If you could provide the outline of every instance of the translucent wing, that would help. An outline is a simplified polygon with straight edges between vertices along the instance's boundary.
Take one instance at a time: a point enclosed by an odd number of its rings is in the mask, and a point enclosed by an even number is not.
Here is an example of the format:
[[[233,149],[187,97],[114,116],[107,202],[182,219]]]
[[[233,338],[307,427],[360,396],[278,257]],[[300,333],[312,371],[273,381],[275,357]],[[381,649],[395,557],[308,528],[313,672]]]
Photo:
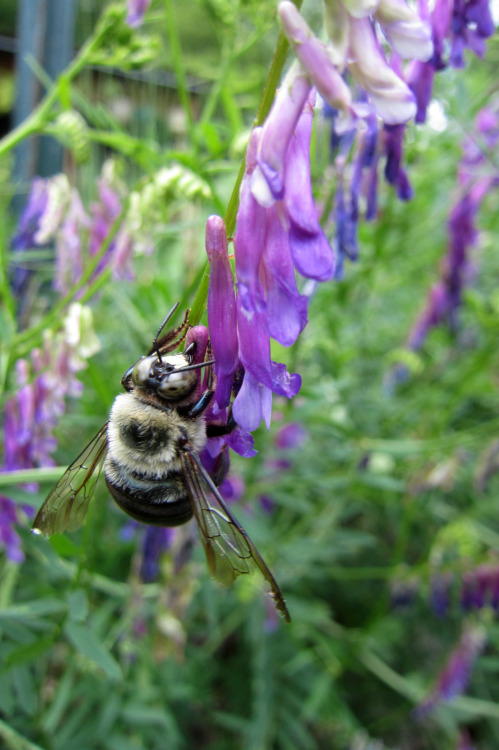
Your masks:
[[[104,461],[107,449],[107,422],[69,467],[44,501],[34,521],[33,530],[46,536],[78,528],[82,523],[87,513],[90,500]]]
[[[277,608],[283,615],[287,623],[290,621],[290,616],[280,589],[271,572],[249,537],[231,513],[195,451],[187,450],[181,454],[183,474],[192,504],[193,513],[197,521],[209,568],[212,575],[216,580],[225,585],[231,585],[239,575],[249,573],[256,565],[270,585],[272,597]]]

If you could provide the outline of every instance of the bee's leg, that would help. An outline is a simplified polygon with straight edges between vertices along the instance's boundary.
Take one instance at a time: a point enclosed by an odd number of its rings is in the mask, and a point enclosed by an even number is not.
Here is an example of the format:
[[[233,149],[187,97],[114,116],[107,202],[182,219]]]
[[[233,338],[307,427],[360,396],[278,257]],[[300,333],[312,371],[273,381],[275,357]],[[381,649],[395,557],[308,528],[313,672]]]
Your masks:
[[[192,405],[186,413],[186,416],[193,418],[200,416],[206,409],[209,405],[214,395],[214,390],[208,388],[201,396],[197,402]]]
[[[160,338],[159,337],[166,324],[178,306],[178,302],[168,314],[162,323],[153,341],[153,344],[148,354],[152,354],[159,349],[163,355],[175,349],[181,344],[185,337],[189,325],[188,322],[190,310],[187,310],[183,322],[177,327],[168,332]]]

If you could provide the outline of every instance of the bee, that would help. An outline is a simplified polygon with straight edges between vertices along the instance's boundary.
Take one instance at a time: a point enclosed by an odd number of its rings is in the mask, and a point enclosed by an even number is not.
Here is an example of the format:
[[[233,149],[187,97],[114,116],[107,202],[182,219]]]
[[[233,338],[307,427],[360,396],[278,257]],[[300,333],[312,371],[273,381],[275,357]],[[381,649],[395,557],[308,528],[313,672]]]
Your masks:
[[[270,585],[271,595],[277,608],[289,623],[290,616],[277,582],[253,543],[227,506],[218,489],[227,472],[229,462],[221,460],[211,475],[206,469],[199,455],[209,438],[226,434],[236,425],[229,419],[227,425],[206,424],[205,413],[214,395],[214,377],[210,346],[205,327],[190,327],[188,310],[179,327],[162,333],[178,306],[177,302],[164,319],[147,354],[126,371],[121,381],[125,392],[116,397],[107,422],[69,467],[44,501],[34,521],[33,531],[46,536],[78,528],[85,519],[97,480],[103,466],[106,485],[115,502],[124,512],[143,523],[168,527],[182,525],[195,518],[211,574],[220,583],[230,586],[239,575],[248,573],[256,566]],[[174,352],[185,342],[183,353]],[[204,380],[199,374],[204,367]]]

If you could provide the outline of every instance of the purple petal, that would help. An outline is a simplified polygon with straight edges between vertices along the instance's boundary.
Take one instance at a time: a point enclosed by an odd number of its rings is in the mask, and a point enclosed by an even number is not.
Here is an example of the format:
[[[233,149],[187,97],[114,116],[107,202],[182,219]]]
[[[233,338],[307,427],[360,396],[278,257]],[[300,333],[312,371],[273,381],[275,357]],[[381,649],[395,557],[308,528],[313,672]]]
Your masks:
[[[295,135],[289,144],[285,180],[285,196],[284,203],[288,213],[289,225],[290,250],[295,267],[301,275],[321,281],[329,280],[334,277],[335,261],[334,254],[319,224],[311,187],[310,164],[310,140],[313,117],[311,107],[307,106],[298,123]]]
[[[384,122],[392,125],[406,122],[414,116],[416,109],[414,96],[405,83],[389,66],[375,35],[371,20],[367,19],[351,19],[351,27],[350,46],[351,60],[348,64],[349,69],[355,79],[367,92],[375,107],[377,112]]]
[[[235,264],[238,293],[243,308],[249,312],[265,310],[265,303],[262,285],[259,280],[259,267],[264,248],[266,216],[265,210],[255,198],[251,190],[251,175],[255,166],[254,156],[261,132],[259,128],[252,133],[247,155],[247,170],[243,181],[237,218],[237,225],[234,239],[235,257]]]
[[[273,206],[268,212],[268,221],[264,255],[262,266],[267,294],[267,319],[270,336],[285,346],[289,346],[293,344],[307,323],[307,311],[308,301],[307,297],[300,295],[297,288],[295,274],[290,252],[288,235],[281,223],[277,212]]]
[[[263,127],[258,150],[258,163],[272,194],[275,199],[282,199],[284,195],[284,176],[286,156],[288,146],[305,103],[310,93],[311,87],[306,75],[294,66],[284,80],[277,94],[273,105]]]
[[[278,10],[284,31],[298,59],[307,72],[314,85],[325,100],[334,108],[343,112],[348,121],[351,117],[351,104],[352,100],[349,88],[333,63],[330,51],[313,34],[294,4],[288,0],[279,3]]]
[[[206,249],[210,265],[210,273],[208,297],[208,319],[211,342],[216,363],[214,367],[217,378],[215,400],[220,408],[227,406],[230,401],[233,377],[238,364],[238,345],[236,311],[236,303],[232,271],[228,255],[228,246],[225,225],[222,219],[217,216],[210,216],[207,222],[206,229]]]
[[[225,438],[226,444],[235,452],[243,457],[252,457],[258,453],[254,448],[254,440],[252,435],[248,432],[246,432],[238,427],[228,434]]]
[[[403,0],[380,0],[379,4],[374,13],[374,17],[380,24],[383,32],[392,47],[401,57],[426,61],[433,55],[433,46],[430,25],[420,18],[418,14],[411,10]]]
[[[149,6],[152,0],[128,0],[127,5],[127,11],[126,22],[130,27],[135,28],[141,25],[143,21],[143,17]]]
[[[276,447],[283,450],[291,450],[299,447],[307,440],[307,432],[303,426],[303,425],[297,422],[293,422],[283,426],[279,429],[275,438]]]
[[[243,383],[240,390],[233,403],[232,413],[238,425],[246,432],[252,432],[258,428],[264,415],[264,405],[262,404],[264,387],[253,377],[249,371],[245,371]]]

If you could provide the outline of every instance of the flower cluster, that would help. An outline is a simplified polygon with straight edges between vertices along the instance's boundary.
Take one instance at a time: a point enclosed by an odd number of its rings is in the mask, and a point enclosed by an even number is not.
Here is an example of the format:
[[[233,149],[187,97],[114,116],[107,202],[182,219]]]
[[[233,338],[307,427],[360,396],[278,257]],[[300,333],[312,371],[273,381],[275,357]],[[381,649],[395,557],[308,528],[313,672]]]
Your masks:
[[[413,193],[404,165],[403,154],[406,122],[414,117],[416,123],[424,123],[431,97],[435,72],[443,69],[449,64],[459,68],[464,65],[463,51],[466,46],[480,56],[485,52],[485,40],[494,30],[488,0],[476,3],[461,1],[437,0],[431,14],[426,0],[420,0],[417,14],[398,0],[340,2],[336,0],[325,0],[326,18],[330,41],[327,51],[331,62],[350,73],[360,91],[357,100],[372,102],[375,112],[383,121],[380,128],[372,110],[366,114],[358,102],[352,106],[350,96],[334,102],[317,80],[317,74],[309,64],[307,69],[320,92],[333,109],[326,108],[326,114],[334,119],[333,153],[336,158],[337,181],[334,216],[336,223],[336,240],[339,277],[344,258],[357,259],[357,227],[359,216],[359,199],[363,203],[365,219],[369,221],[376,217],[376,196],[379,164],[384,162],[384,177],[394,188],[399,200],[410,200]],[[389,64],[376,35],[376,26],[392,50]],[[363,117],[349,130],[346,113]],[[296,38],[302,48],[305,37],[303,30]],[[285,12],[295,19],[297,11],[290,10],[287,2]],[[447,61],[443,55],[448,46],[451,50]],[[401,59],[411,59],[404,70]],[[304,52],[297,47],[296,53],[303,58]],[[323,76],[327,66],[322,64]]]
[[[65,409],[66,396],[77,397],[81,394],[81,384],[77,378],[77,372],[85,366],[85,360],[98,350],[99,344],[93,332],[90,309],[75,303],[70,307],[63,331],[57,339],[46,338],[42,349],[34,349],[31,353],[31,363],[23,359],[18,360],[16,364],[18,391],[6,402],[4,423],[5,445],[4,464],[1,471],[6,472],[43,466],[53,466],[51,455],[57,446],[53,431]],[[4,496],[0,496],[0,540],[5,547],[9,558],[17,562],[22,561],[23,557],[19,539],[13,527],[19,519],[19,510],[13,501]],[[36,492],[36,485],[28,485],[25,489]]]
[[[429,25],[402,0],[350,0],[343,2],[336,0],[325,0],[325,23],[329,36],[328,46],[321,43],[312,33],[292,2],[285,0],[279,4],[279,13],[284,30],[300,62],[321,95],[330,106],[341,111],[345,123],[354,115],[364,114],[368,109],[352,105],[352,95],[340,75],[346,68],[357,84],[367,93],[368,99],[375,111],[385,123],[392,125],[407,121],[415,115],[416,107],[414,95],[402,78],[387,61],[376,32],[377,25],[392,49],[400,57],[425,61],[431,57],[433,50]]]
[[[453,575],[449,573],[442,573],[433,577],[431,587],[431,600],[432,606],[437,615],[441,617],[446,615],[451,604],[454,590],[458,589],[457,595],[461,609],[466,612],[475,611],[488,607],[497,612],[499,608],[499,565],[490,563],[480,565],[473,569],[465,572],[458,583]]]
[[[237,296],[234,291],[231,267],[228,259],[225,228],[221,219],[212,216],[208,221],[206,246],[210,263],[210,288],[208,302],[208,323],[216,362],[217,390],[215,397],[218,410],[228,407],[235,378],[238,390],[233,405],[234,418],[244,431],[254,431],[263,419],[268,428],[270,422],[272,392],[291,399],[299,390],[302,381],[298,375],[289,375],[285,366],[271,360],[271,337],[287,348],[294,343],[306,324],[308,299],[298,289],[295,271],[307,278],[322,281],[332,279],[335,269],[334,254],[319,224],[311,188],[309,151],[313,114],[313,93],[307,76],[294,65],[283,84],[263,128],[256,128],[252,133],[246,157],[246,171],[242,185],[234,244]],[[242,368],[245,372],[241,383],[237,375]]]
[[[429,12],[427,0],[420,0],[421,14],[430,20],[432,32],[433,54],[427,61],[417,60],[409,64],[406,74],[407,83],[415,95],[417,104],[416,123],[425,122],[428,107],[431,97],[435,73],[444,69],[449,65],[456,68],[463,68],[465,64],[464,53],[466,47],[482,58],[485,52],[485,40],[493,34],[495,30],[489,0],[451,0],[436,0],[433,10]],[[450,48],[449,56],[445,60],[445,51]]]
[[[98,201],[93,201],[87,213],[77,189],[70,185],[68,178],[62,174],[46,179],[36,178],[33,182],[28,200],[12,243],[14,252],[39,247],[55,246],[56,258],[55,290],[65,295],[81,278],[88,259],[100,256],[95,274],[99,274],[106,268],[110,268],[114,279],[133,280],[133,255],[150,253],[153,248],[152,226],[158,223],[158,205],[165,205],[165,197],[178,192],[193,197],[207,194],[207,186],[182,167],[161,168],[140,191],[133,191],[126,202],[126,188],[119,176],[116,161],[107,160],[97,181]],[[29,274],[19,268],[13,276],[13,287],[20,297],[25,289]]]

